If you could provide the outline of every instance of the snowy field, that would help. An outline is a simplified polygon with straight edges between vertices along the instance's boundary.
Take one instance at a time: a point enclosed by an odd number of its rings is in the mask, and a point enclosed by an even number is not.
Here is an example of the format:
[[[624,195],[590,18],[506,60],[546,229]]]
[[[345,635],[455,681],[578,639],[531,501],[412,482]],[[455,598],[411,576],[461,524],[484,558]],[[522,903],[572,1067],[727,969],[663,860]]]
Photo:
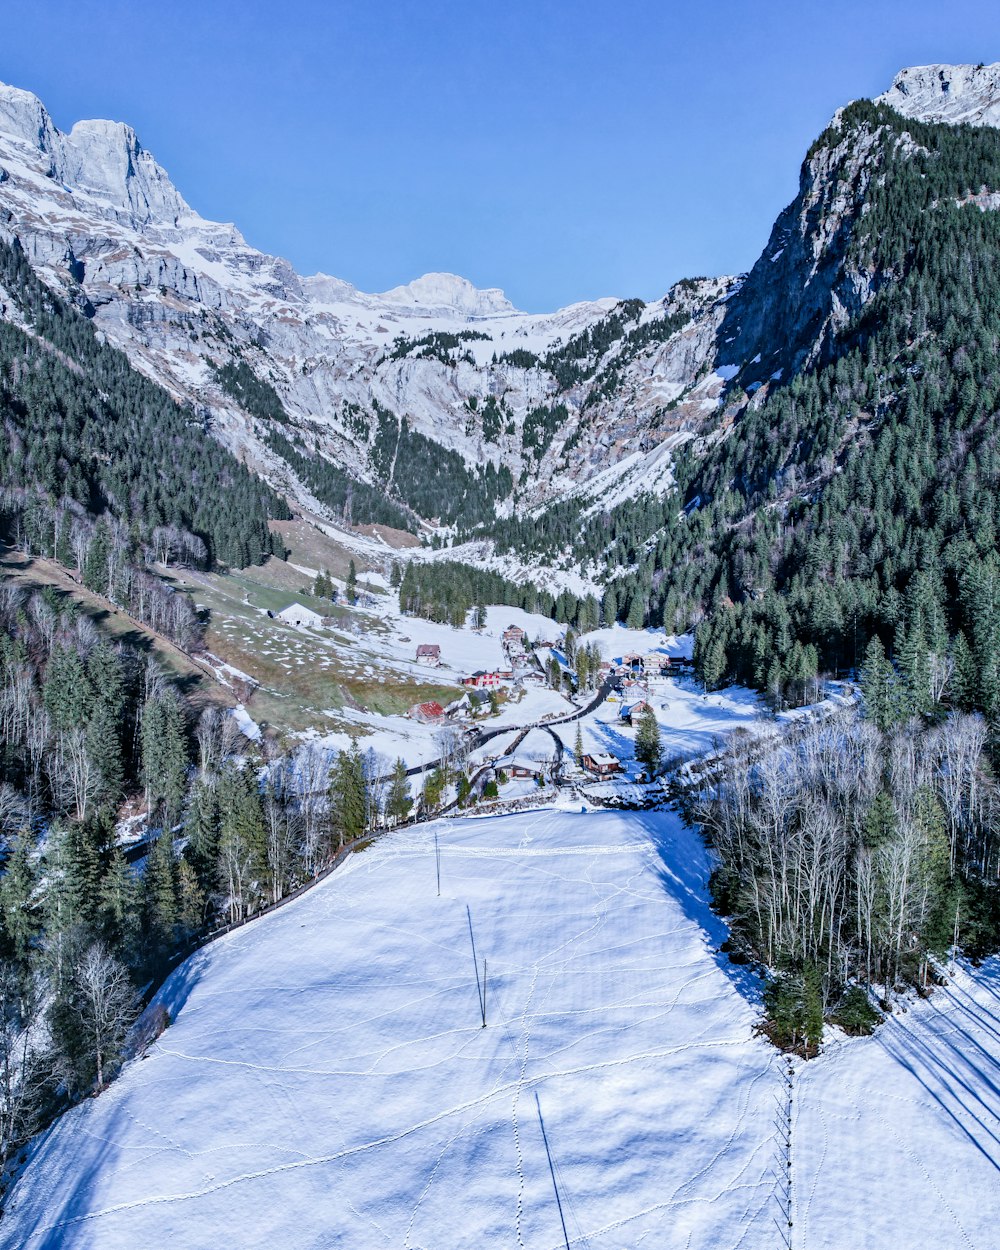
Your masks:
[[[148,1246],[405,1248],[567,1247],[771,1250],[781,1244],[775,1224],[776,1117],[785,1062],[753,1032],[758,1013],[753,982],[714,953],[725,932],[704,903],[705,852],[670,812],[630,815],[549,811],[492,819],[437,822],[442,848],[442,897],[436,897],[432,825],[406,831],[359,855],[301,900],[207,948],[179,970],[163,990],[176,1022],[106,1093],[69,1113],[41,1140],[0,1226],[4,1246],[128,1250]],[[1000,1032],[1000,968],[992,964],[894,1019],[873,1039],[832,1044],[827,1055],[798,1069],[794,1105],[795,1245],[817,1250],[933,1246],[938,1250],[996,1247]],[[480,975],[486,961],[486,1029],[482,1028],[470,919]]]

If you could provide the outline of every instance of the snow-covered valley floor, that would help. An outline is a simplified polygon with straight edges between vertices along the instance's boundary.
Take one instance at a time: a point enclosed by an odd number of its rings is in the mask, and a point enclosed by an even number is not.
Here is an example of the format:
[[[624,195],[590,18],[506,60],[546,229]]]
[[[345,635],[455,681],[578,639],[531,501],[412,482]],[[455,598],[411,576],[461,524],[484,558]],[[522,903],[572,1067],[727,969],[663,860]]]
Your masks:
[[[444,821],[395,834],[359,855],[302,899],[200,951],[163,989],[176,1022],[106,1093],[69,1113],[39,1142],[0,1226],[4,1246],[133,1250],[138,1247],[409,1248],[565,1247],[729,1250],[779,1247],[775,1175],[782,1167],[775,1124],[784,1099],[784,1060],[753,1032],[758,1013],[754,981],[715,953],[725,931],[705,903],[706,853],[672,812],[625,814],[549,810],[493,819]],[[841,1043],[798,1071],[793,1104],[794,1246],[811,1250],[932,1246],[940,1250],[996,1247],[1000,1184],[1000,968],[991,963],[889,1021],[875,1038]],[[442,894],[436,897],[434,830],[441,840]],[[478,981],[485,959],[487,1028],[482,1027]]]

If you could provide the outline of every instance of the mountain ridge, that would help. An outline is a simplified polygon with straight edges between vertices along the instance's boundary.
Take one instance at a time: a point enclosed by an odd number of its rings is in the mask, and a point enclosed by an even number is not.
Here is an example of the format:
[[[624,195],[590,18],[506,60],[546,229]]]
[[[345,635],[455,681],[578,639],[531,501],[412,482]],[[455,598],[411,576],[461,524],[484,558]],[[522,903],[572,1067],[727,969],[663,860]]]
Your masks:
[[[253,249],[234,225],[201,219],[124,122],[83,122],[59,133],[38,98],[17,88],[0,88],[0,234],[18,238],[36,270],[82,308],[136,366],[211,418],[217,436],[275,486],[336,522],[344,519],[320,484],[334,470],[387,494],[433,530],[448,534],[576,500],[587,511],[670,489],[677,453],[690,445],[697,455],[724,438],[744,403],[760,406],[770,392],[819,359],[879,289],[880,275],[843,267],[844,252],[865,194],[875,139],[857,130],[840,137],[838,118],[806,158],[799,195],[779,216],[763,254],[745,277],[682,280],[659,302],[592,300],[547,314],[523,314],[496,288],[481,290],[455,274],[428,274],[376,295],[327,274],[299,276],[288,262]],[[903,69],[879,101],[902,102],[913,116],[935,116],[942,96],[964,116],[1000,109],[1000,65]],[[435,491],[403,478],[409,462],[429,464],[437,455],[445,468]],[[245,399],[249,381],[273,397],[251,412]],[[479,498],[459,513],[448,498]],[[281,438],[267,413],[283,413]]]

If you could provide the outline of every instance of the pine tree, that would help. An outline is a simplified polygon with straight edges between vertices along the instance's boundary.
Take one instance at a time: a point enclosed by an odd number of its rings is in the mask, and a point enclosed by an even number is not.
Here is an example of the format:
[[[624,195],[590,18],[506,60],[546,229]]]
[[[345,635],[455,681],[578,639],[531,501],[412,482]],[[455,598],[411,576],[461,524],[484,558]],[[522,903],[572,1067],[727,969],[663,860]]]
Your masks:
[[[101,930],[111,949],[115,950],[129,964],[136,959],[141,920],[140,905],[141,890],[137,880],[120,849],[116,846],[112,851],[108,868],[101,883],[100,894]]]
[[[147,868],[144,882],[145,908],[152,941],[159,950],[167,950],[173,945],[177,920],[177,864],[173,842],[173,836],[169,829],[164,829],[157,838],[147,859]]]
[[[220,815],[217,785],[210,779],[202,778],[195,784],[189,805],[185,827],[187,838],[187,855],[203,888],[209,890],[215,881],[217,868],[220,831]]]
[[[437,768],[425,775],[422,791],[422,806],[425,814],[433,815],[441,805],[445,784],[445,777],[441,769]]]
[[[877,635],[873,635],[868,645],[860,675],[862,699],[866,715],[883,733],[899,719],[899,702],[895,672],[886,657],[882,641]]]
[[[331,827],[340,847],[361,837],[365,830],[367,809],[367,785],[362,757],[356,739],[348,750],[340,752],[331,772],[329,791]]]
[[[94,692],[94,699],[86,734],[87,753],[100,774],[99,800],[115,808],[122,798],[124,785],[124,759],[122,731],[125,719],[126,695],[120,661],[110,647],[102,643],[93,649],[86,664],[88,679]]]
[[[575,763],[578,768],[582,767],[583,761],[584,749],[580,721],[577,719],[576,726],[574,744],[574,759]]]
[[[183,713],[174,691],[168,691],[164,696],[148,700],[143,710],[141,735],[142,747],[142,765],[151,819],[154,813],[161,813],[164,824],[169,825],[179,817],[182,809],[188,760],[188,751]]]
[[[976,704],[977,682],[977,671],[973,654],[964,632],[959,630],[952,648],[953,672],[950,684],[951,696],[953,705],[961,710],[970,711]]]
[[[409,814],[411,803],[409,784],[405,763],[401,758],[397,758],[393,771],[387,801],[387,815],[394,825],[404,821]]]
[[[726,669],[727,659],[725,649],[720,638],[716,639],[709,644],[700,666],[700,674],[706,691],[715,690]]]
[[[242,920],[259,902],[267,870],[266,830],[256,774],[250,766],[240,768],[232,765],[223,772],[219,782],[219,806],[221,819],[219,835],[218,868],[219,885],[227,899],[231,920]]]
[[[84,727],[89,719],[93,703],[94,693],[83,663],[75,649],[69,646],[56,645],[52,651],[46,668],[43,698],[56,729],[66,731]]]
[[[24,829],[13,840],[3,875],[0,879],[0,914],[5,948],[22,971],[27,969],[31,954],[40,932],[40,921],[34,896],[37,880],[37,873],[33,859],[34,841],[29,830]]]
[[[661,761],[661,745],[659,727],[653,710],[647,705],[642,711],[639,716],[636,738],[636,758],[651,776],[657,774]]]
[[[350,560],[348,573],[346,581],[346,597],[349,603],[353,605],[357,600],[357,572],[355,562],[353,558]]]
[[[198,932],[203,923],[205,902],[204,895],[195,870],[189,862],[182,858],[177,864],[177,922],[182,935],[187,938]]]

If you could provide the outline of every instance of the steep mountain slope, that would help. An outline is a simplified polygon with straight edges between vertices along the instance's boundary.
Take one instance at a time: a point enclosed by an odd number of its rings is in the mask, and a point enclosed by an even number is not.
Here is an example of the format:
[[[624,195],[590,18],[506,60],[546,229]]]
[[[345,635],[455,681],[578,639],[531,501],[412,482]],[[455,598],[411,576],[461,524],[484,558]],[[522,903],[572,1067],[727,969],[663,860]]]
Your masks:
[[[660,412],[690,388],[709,351],[723,283],[688,284],[654,306],[601,300],[538,316],[518,312],[498,290],[480,291],[454,275],[430,274],[376,297],[322,274],[302,279],[285,261],[257,252],[232,225],[208,222],[190,208],[128,125],[84,121],[61,134],[34,95],[0,86],[0,228],[8,239],[16,235],[41,276],[77,301],[138,366],[184,400],[213,413],[219,435],[266,469],[281,484],[289,480],[288,446],[273,439],[274,412],[287,412],[299,481],[292,488],[338,510],[345,468],[426,517],[454,523],[486,519],[508,506],[516,483],[529,503],[566,494],[581,477],[655,447],[713,392],[711,379],[666,423]],[[430,461],[437,445],[450,451],[438,492],[419,491],[402,466]],[[269,394],[263,407],[217,370],[248,370]],[[448,508],[448,498],[482,496],[463,516]],[[332,464],[339,490],[329,488],[330,470],[312,463],[318,451]],[[487,465],[510,472],[498,485],[482,478]]]
[[[682,630],[709,616],[698,652],[712,681],[729,674],[789,694],[818,667],[852,667],[876,633],[890,650],[909,637],[924,659],[952,665],[947,638],[963,634],[977,656],[958,703],[994,707],[993,568],[998,539],[995,515],[998,377],[1000,373],[997,273],[1000,136],[996,128],[907,119],[884,102],[913,80],[951,83],[950,105],[960,116],[993,117],[1000,71],[935,68],[902,74],[882,102],[859,102],[840,111],[806,156],[797,197],[781,216],[759,261],[726,302],[708,356],[726,383],[719,408],[707,413],[670,465],[675,488],[592,511],[559,506],[499,527],[494,536],[524,561],[556,558],[589,565],[597,580],[611,583],[604,610]],[[909,86],[909,109],[938,118],[938,100]]]
[[[807,503],[879,426],[906,372],[890,380],[903,340],[887,343],[874,381],[867,360],[883,310],[910,281],[916,252],[939,228],[948,204],[995,205],[988,142],[959,154],[933,135],[965,135],[951,121],[993,122],[1000,114],[1000,67],[928,67],[903,71],[877,104],[843,110],[806,156],[798,196],[779,217],[763,254],[744,279],[685,280],[655,303],[604,300],[544,316],[517,312],[498,290],[480,291],[453,275],[428,275],[378,296],[322,274],[302,279],[286,262],[253,250],[233,226],[207,222],[189,207],[126,125],[83,122],[61,135],[35,96],[0,88],[0,231],[19,238],[37,270],[78,303],[134,363],[212,420],[216,434],[292,496],[343,522],[377,521],[415,530],[432,521],[475,541],[459,554],[516,569],[540,562],[588,573],[587,586],[630,575],[615,599],[634,622],[667,611],[673,625],[688,626],[719,600],[739,601],[788,582],[798,564],[775,548],[774,521],[808,482]],[[916,232],[908,251],[878,246],[870,228],[898,189],[955,159],[947,200],[907,214]],[[824,372],[856,359],[867,389],[842,398],[843,378]],[[941,274],[945,303],[956,294]],[[844,656],[839,642],[826,658]]]

